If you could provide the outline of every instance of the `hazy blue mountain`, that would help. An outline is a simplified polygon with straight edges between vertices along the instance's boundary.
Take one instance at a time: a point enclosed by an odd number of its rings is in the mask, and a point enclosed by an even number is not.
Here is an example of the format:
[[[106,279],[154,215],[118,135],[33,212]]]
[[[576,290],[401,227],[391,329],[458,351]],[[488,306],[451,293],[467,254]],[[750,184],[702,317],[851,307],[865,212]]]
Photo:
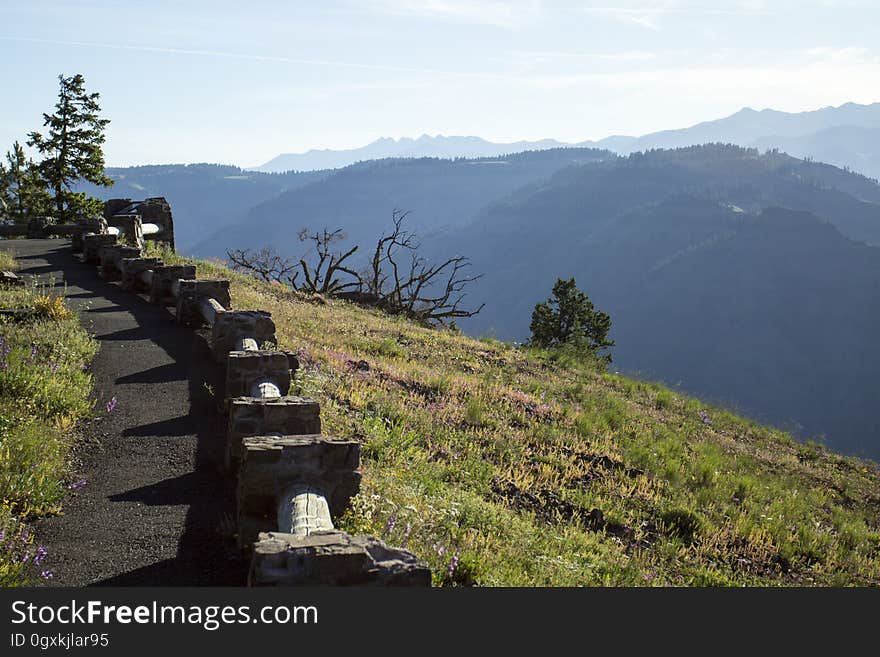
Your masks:
[[[596,143],[620,152],[630,152],[655,148],[670,148],[714,142],[731,143],[748,146],[755,145],[757,141],[767,137],[786,138],[801,137],[830,128],[844,126],[868,128],[880,128],[880,103],[865,105],[848,103],[837,107],[829,107],[811,111],[792,113],[768,109],[757,111],[751,108],[745,108],[728,117],[704,122],[685,128],[660,131],[628,140],[617,138],[608,138],[614,141],[614,149],[603,140]]]
[[[808,157],[840,166],[846,166],[871,177],[880,178],[880,103],[865,105],[849,103],[836,107],[829,107],[807,112],[791,113],[767,109],[759,111],[745,108],[730,116],[717,120],[703,122],[687,128],[661,131],[638,137],[609,137],[594,144],[619,153],[627,153],[655,148],[673,148],[706,143],[731,143],[764,150],[777,148],[796,157]]]
[[[253,248],[271,244],[287,255],[299,255],[303,246],[295,239],[300,228],[344,228],[350,243],[362,244],[364,249],[389,227],[392,211],[397,207],[411,212],[407,226],[426,234],[469,222],[486,205],[528,184],[544,180],[565,167],[616,156],[609,152],[592,149],[554,149],[528,152],[502,157],[454,160],[431,158],[378,160],[360,163],[334,172],[315,184],[291,190],[252,208],[240,222],[215,232],[191,249],[194,254],[202,256],[225,256],[227,250],[233,248]]]
[[[658,148],[666,149],[708,143],[729,143],[766,150],[777,148],[797,157],[807,157],[841,166],[845,166],[875,178],[880,178],[880,103],[865,105],[848,103],[837,107],[828,107],[812,111],[792,113],[768,109],[758,111],[751,108],[745,108],[727,117],[703,122],[685,128],[666,130],[639,136],[614,135],[597,141],[566,143],[550,139],[529,142],[495,143],[473,136],[444,136],[394,139],[385,137],[360,148],[347,150],[312,150],[305,153],[288,153],[280,155],[252,170],[265,172],[300,171],[339,168],[356,162],[386,158],[429,157],[451,158],[496,156],[527,150],[539,150],[566,147],[580,148],[589,147],[605,149],[622,154]]]
[[[164,196],[170,202],[175,222],[175,236],[178,249],[185,252],[208,235],[229,224],[240,220],[251,207],[286,190],[298,188],[326,177],[326,172],[271,174],[243,171],[239,167],[207,164],[176,165],[170,164],[107,169],[107,175],[116,182],[110,189],[82,183],[78,188],[102,199],[115,198],[141,199],[152,196]]]
[[[362,161],[391,158],[414,158],[433,157],[454,159],[459,157],[472,158],[496,156],[531,150],[542,150],[556,148],[569,145],[552,139],[536,141],[522,141],[511,143],[494,143],[474,136],[435,136],[423,135],[417,139],[405,138],[396,139],[384,137],[360,148],[344,150],[313,150],[303,153],[283,153],[264,164],[253,168],[254,171],[271,172],[298,171],[339,168]]]
[[[754,141],[753,145],[762,149],[776,148],[797,157],[808,157],[812,159],[852,169],[874,178],[880,178],[880,127],[844,126],[835,126],[804,135],[793,137],[767,136]]]

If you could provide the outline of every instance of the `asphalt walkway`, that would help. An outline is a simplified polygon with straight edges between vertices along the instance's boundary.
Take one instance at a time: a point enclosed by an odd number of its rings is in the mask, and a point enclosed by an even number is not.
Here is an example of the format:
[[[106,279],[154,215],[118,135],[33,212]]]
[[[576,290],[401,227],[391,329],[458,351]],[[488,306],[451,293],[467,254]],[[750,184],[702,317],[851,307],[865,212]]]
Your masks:
[[[100,350],[92,365],[98,418],[85,426],[77,451],[77,475],[88,482],[82,489],[69,495],[62,514],[36,523],[36,538],[49,549],[46,566],[54,571],[54,586],[114,585],[244,585],[246,566],[233,550],[230,534],[233,508],[233,484],[214,467],[224,433],[201,380],[190,374],[204,370],[193,365],[207,357],[191,330],[175,324],[172,313],[102,279],[94,266],[82,264],[71,252],[69,240],[0,240],[0,249],[13,250],[21,265],[20,276],[34,276],[64,295],[89,332],[100,342]],[[105,405],[115,396],[116,407],[108,414]]]

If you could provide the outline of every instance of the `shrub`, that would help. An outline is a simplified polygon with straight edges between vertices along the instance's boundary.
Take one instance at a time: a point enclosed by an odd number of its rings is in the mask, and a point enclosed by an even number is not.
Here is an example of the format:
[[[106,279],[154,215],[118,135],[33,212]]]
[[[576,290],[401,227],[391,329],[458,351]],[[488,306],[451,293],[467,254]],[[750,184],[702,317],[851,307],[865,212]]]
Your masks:
[[[571,344],[593,353],[597,353],[602,349],[614,346],[614,342],[606,339],[611,326],[611,318],[606,313],[596,310],[586,294],[577,288],[575,278],[566,280],[558,278],[552,290],[552,297],[536,305],[532,314],[530,329],[532,334],[531,345],[548,348]],[[605,355],[605,359],[610,362],[610,355]]]

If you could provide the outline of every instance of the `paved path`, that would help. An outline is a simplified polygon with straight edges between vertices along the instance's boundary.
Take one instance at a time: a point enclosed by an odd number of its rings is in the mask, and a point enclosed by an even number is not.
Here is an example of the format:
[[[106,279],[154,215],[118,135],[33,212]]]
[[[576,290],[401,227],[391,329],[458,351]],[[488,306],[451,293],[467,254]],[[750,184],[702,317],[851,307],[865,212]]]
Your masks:
[[[0,240],[0,249],[12,249],[21,263],[21,274],[35,276],[64,294],[87,328],[100,343],[100,350],[92,365],[99,418],[87,425],[78,451],[78,474],[86,479],[88,485],[65,501],[63,515],[42,520],[36,524],[36,536],[50,550],[46,563],[56,574],[52,585],[243,585],[246,566],[233,552],[228,532],[234,508],[231,483],[213,467],[223,433],[201,382],[190,380],[191,364],[202,357],[192,331],[176,325],[170,312],[99,278],[96,267],[84,265],[71,253],[69,240]],[[119,402],[110,415],[104,412],[107,401],[115,396]]]

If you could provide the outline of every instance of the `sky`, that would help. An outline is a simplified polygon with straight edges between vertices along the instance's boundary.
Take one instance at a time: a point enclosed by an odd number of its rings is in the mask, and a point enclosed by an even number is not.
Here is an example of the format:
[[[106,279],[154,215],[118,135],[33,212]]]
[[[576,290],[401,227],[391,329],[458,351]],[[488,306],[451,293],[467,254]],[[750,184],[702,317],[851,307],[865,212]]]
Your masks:
[[[880,102],[880,2],[869,0],[594,0],[561,2],[481,0],[323,0],[319,2],[248,0],[0,0],[0,80],[6,92],[0,106],[0,152],[42,125],[42,113],[51,110],[57,98],[57,75],[84,74],[88,91],[99,91],[103,117],[110,119],[104,153],[109,166],[155,163],[212,162],[254,167],[283,152],[359,147],[381,136],[474,135],[500,142],[549,138],[575,142],[618,134],[638,135],[727,116],[744,107],[802,111],[849,102]]]

